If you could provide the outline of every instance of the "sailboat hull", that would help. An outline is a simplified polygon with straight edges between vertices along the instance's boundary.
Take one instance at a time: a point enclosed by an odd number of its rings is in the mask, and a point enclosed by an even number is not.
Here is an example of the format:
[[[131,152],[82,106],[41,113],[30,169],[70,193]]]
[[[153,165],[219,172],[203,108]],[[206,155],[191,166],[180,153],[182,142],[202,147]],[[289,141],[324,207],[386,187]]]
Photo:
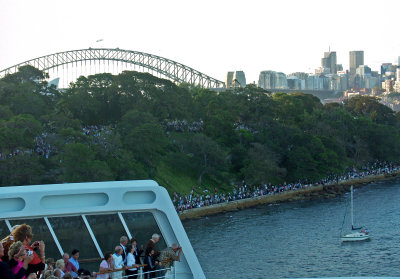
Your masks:
[[[341,237],[341,240],[345,242],[350,241],[361,241],[368,240],[370,238],[368,234],[360,232],[361,233],[353,233],[345,235]]]

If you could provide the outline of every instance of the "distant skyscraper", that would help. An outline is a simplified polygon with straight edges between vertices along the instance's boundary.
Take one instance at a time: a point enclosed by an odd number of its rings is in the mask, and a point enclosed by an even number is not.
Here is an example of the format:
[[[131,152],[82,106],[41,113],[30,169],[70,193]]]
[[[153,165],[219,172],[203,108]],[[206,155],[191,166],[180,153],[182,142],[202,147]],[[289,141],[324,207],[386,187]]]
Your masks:
[[[350,67],[349,74],[349,85],[350,87],[354,87],[356,82],[355,83],[356,76],[356,72],[357,68],[361,65],[364,65],[364,51],[350,51],[349,56],[349,69]]]
[[[227,72],[225,83],[225,85],[227,88],[231,88],[232,87],[233,73],[234,72]]]
[[[354,74],[356,73],[356,69],[361,65],[364,65],[364,51],[350,51],[350,59],[349,63],[350,67],[350,74]]]
[[[235,71],[233,75],[233,79],[232,81],[233,87],[246,87],[246,82],[245,73],[242,71]]]
[[[337,72],[337,61],[336,52],[334,51],[330,51],[328,52],[324,52],[324,58],[322,58],[321,63],[321,67],[325,68],[329,68],[331,74],[336,74]]]
[[[264,89],[287,89],[287,79],[285,74],[281,72],[269,71],[264,71],[260,72],[259,77],[258,86]]]
[[[243,71],[236,71],[234,72],[228,72],[226,77],[226,81],[225,83],[227,88],[240,87],[246,87],[246,80],[245,75]]]
[[[261,71],[259,75],[258,86],[264,89],[274,89],[275,87],[275,78],[276,72],[274,71]]]
[[[398,56],[398,65],[400,68],[400,56]]]

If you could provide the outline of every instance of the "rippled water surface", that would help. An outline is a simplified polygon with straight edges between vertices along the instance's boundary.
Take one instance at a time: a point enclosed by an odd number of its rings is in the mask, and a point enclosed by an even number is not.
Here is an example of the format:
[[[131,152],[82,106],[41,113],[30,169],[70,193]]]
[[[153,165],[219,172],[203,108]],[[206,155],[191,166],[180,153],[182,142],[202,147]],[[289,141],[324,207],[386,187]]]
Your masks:
[[[374,276],[400,276],[400,180],[369,185],[355,190],[354,195],[355,223],[369,228],[371,232],[371,241],[341,244],[339,236],[344,215],[350,201],[350,193],[335,199],[278,204],[243,210],[184,222],[184,226],[208,279],[219,278],[282,278],[305,277]],[[350,227],[350,215],[348,211],[345,221],[346,233]]]

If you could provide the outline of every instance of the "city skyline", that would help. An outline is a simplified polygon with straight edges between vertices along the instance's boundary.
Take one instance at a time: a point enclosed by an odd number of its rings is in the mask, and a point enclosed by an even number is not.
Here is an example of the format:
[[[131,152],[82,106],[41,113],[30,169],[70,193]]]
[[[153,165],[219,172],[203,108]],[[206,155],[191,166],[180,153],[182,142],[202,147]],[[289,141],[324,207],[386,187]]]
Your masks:
[[[397,21],[395,12],[400,6],[398,1],[386,1],[373,6],[363,1],[337,1],[330,8],[331,15],[337,15],[337,21],[331,22],[326,20],[323,6],[319,1],[311,0],[306,3],[291,0],[269,3],[262,1],[254,1],[244,4],[239,1],[219,1],[215,3],[208,0],[197,3],[174,0],[167,3],[160,1],[150,1],[136,3],[132,1],[114,1],[112,7],[105,1],[89,1],[81,2],[74,0],[69,2],[39,1],[20,1],[2,0],[0,4],[0,23],[3,27],[0,31],[0,69],[12,66],[21,62],[41,56],[62,51],[95,47],[119,48],[146,52],[179,62],[220,80],[225,80],[226,73],[230,71],[245,71],[247,83],[257,82],[260,71],[270,70],[289,74],[295,72],[313,73],[315,69],[321,65],[321,57],[330,50],[336,52],[337,64],[342,64],[344,70],[349,69],[349,51],[364,50],[364,63],[374,71],[379,71],[381,63],[391,63],[396,64],[400,55],[400,39],[395,33]],[[355,31],[351,19],[355,10],[371,21]]]

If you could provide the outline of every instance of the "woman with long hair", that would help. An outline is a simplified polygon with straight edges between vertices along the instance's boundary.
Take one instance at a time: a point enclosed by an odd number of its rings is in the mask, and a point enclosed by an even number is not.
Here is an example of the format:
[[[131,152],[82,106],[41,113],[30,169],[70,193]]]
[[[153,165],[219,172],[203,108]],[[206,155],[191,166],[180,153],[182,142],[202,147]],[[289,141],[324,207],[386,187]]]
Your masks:
[[[45,245],[43,241],[36,241],[31,245],[32,240],[33,236],[32,230],[30,226],[25,224],[22,224],[15,229],[12,233],[15,242],[21,241],[27,250],[32,251],[27,253],[33,253],[33,260],[29,263],[28,267],[27,274],[34,273],[39,274],[44,270],[45,266]],[[38,248],[40,252],[40,257],[34,250]]]

